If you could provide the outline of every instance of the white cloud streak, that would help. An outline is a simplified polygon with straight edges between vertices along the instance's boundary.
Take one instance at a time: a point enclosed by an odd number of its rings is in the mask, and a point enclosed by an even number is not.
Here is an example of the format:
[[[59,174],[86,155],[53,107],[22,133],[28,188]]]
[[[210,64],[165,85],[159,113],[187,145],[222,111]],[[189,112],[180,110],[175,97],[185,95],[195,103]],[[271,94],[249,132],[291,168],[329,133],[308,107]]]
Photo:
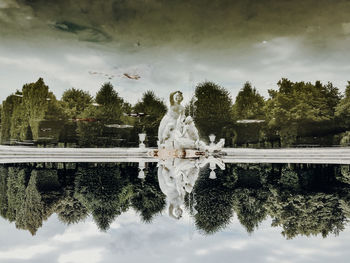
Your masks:
[[[13,259],[28,260],[33,258],[39,255],[46,254],[52,252],[58,248],[48,244],[38,244],[40,245],[28,246],[20,246],[8,249],[9,250],[3,251],[0,250],[0,259],[4,260],[7,259]]]

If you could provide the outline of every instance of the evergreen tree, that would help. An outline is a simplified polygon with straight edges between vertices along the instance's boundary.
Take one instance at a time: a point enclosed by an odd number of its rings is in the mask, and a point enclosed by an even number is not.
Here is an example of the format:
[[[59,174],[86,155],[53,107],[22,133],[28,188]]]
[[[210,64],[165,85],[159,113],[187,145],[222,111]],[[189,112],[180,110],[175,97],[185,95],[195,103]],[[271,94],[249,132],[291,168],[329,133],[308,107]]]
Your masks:
[[[233,106],[233,112],[235,119],[264,119],[264,108],[265,102],[263,97],[257,92],[256,88],[253,88],[249,82],[246,82],[242,90],[240,90],[236,98],[235,103]]]
[[[122,118],[123,109],[124,101],[118,94],[114,89],[112,84],[109,82],[103,84],[99,91],[97,92],[95,100],[100,106],[96,108],[96,118],[102,120],[107,123],[117,122],[120,123]]]

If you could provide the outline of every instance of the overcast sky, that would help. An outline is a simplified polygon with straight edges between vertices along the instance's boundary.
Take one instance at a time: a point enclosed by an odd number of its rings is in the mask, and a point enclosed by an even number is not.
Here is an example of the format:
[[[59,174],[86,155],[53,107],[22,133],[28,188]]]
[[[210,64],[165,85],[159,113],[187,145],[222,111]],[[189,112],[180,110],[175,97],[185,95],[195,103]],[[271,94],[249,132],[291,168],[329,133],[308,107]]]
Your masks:
[[[79,0],[50,1],[46,0],[0,0],[0,101],[27,82],[33,82],[42,77],[59,99],[64,90],[72,87],[88,90],[93,96],[104,82],[110,81],[121,95],[132,103],[136,102],[143,92],[149,89],[154,90],[160,97],[167,98],[169,93],[174,90],[183,90],[187,99],[193,93],[195,84],[208,80],[219,84],[229,90],[234,98],[245,81],[249,81],[267,98],[267,89],[276,89],[276,84],[283,76],[295,81],[332,81],[342,92],[349,79],[350,58],[350,1],[342,0],[307,0],[303,1],[267,0],[210,1],[206,0],[136,0],[132,1],[116,0],[95,1]],[[137,81],[126,77],[124,73],[141,76]]]

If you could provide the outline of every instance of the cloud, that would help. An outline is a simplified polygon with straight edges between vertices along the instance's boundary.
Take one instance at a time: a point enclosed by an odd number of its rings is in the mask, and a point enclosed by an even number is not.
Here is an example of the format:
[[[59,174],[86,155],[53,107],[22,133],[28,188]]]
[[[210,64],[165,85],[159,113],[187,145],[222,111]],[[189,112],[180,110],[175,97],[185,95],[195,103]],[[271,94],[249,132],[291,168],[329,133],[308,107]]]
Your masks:
[[[57,241],[65,243],[72,243],[80,241],[89,238],[97,238],[104,235],[101,232],[93,222],[87,222],[89,223],[77,225],[73,227],[68,227],[65,231],[64,233],[56,235],[52,238],[53,241]]]
[[[40,245],[28,246],[20,246],[12,248],[6,251],[1,251],[0,249],[0,259],[15,259],[28,260],[33,258],[41,254],[47,254],[57,249],[54,246],[46,244],[38,244]]]
[[[80,262],[89,263],[95,263],[102,262],[103,256],[104,251],[105,253],[105,248],[94,248],[92,249],[84,249],[70,252],[59,256],[58,261],[58,263],[82,263]]]
[[[20,69],[25,70],[31,70],[35,69],[37,71],[44,73],[54,73],[58,72],[58,73],[64,69],[56,63],[51,63],[46,61],[41,58],[35,57],[19,57],[21,58],[8,57],[0,56],[0,64],[7,66],[13,66]]]
[[[96,68],[103,67],[105,66],[105,62],[101,56],[93,55],[80,55],[70,54],[66,54],[65,57],[68,63],[73,63],[77,65],[77,66],[81,66],[89,68],[92,67]]]
[[[180,221],[175,221],[166,215],[157,217],[152,224],[140,223],[139,217],[132,209],[117,218],[113,224],[115,226],[106,232],[99,232],[90,217],[84,222],[68,226],[61,234],[55,233],[62,225],[55,216],[51,216],[35,237],[22,238],[24,232],[16,229],[4,219],[0,224],[2,233],[6,233],[7,242],[0,247],[0,262],[22,262],[26,260],[30,262],[53,262],[64,263],[87,262],[95,263],[102,262],[106,263],[119,262],[150,262],[154,263],[169,262],[194,262],[207,263],[215,261],[220,262],[227,262],[227,260],[238,260],[243,263],[247,262],[291,262],[295,263],[314,262],[320,263],[333,262],[347,262],[349,255],[347,245],[350,240],[350,232],[348,228],[337,237],[331,236],[325,239],[320,236],[312,237],[301,236],[291,240],[286,240],[281,234],[281,229],[277,227],[271,227],[271,219],[264,221],[254,233],[249,235],[240,224],[236,216],[229,227],[222,231],[210,236],[204,236],[197,233],[191,234],[191,226],[186,218]]]
[[[204,256],[210,254],[214,252],[218,252],[228,250],[243,250],[248,244],[249,243],[245,240],[236,240],[234,241],[226,241],[217,245],[206,248],[202,248],[195,251],[195,254],[199,256]]]

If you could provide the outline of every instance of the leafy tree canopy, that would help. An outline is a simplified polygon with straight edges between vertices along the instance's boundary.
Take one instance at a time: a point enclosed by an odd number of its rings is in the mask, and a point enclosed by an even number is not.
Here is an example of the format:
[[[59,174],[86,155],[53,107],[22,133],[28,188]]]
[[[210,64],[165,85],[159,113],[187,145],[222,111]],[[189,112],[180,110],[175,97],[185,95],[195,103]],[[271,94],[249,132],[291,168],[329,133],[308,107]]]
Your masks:
[[[62,96],[62,100],[65,104],[66,110],[68,110],[67,114],[68,113],[69,117],[76,117],[80,115],[84,110],[86,108],[91,104],[93,99],[91,95],[87,92],[80,89],[78,89],[72,88],[65,91]]]
[[[223,135],[223,128],[226,126],[230,126],[232,119],[230,114],[232,105],[232,101],[229,93],[227,90],[212,82],[206,82],[199,84],[196,88],[195,93],[196,101],[194,104],[194,119],[197,126],[202,137],[207,137],[212,133],[219,137]]]
[[[267,102],[267,113],[270,126],[282,127],[295,122],[313,122],[331,120],[334,116],[335,108],[341,97],[338,88],[334,87],[330,82],[324,85],[319,81],[317,81],[313,84],[309,82],[292,82],[284,78],[278,82],[279,90],[277,91],[273,90],[269,90],[270,99]]]

